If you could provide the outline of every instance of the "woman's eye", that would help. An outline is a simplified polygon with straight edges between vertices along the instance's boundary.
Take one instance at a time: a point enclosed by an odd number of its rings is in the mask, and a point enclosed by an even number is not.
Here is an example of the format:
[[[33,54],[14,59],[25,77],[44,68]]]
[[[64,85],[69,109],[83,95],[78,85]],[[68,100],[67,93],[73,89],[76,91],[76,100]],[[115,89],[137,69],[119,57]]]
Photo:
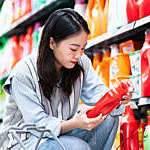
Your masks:
[[[74,49],[71,49],[71,51],[75,51],[74,52],[78,50]]]

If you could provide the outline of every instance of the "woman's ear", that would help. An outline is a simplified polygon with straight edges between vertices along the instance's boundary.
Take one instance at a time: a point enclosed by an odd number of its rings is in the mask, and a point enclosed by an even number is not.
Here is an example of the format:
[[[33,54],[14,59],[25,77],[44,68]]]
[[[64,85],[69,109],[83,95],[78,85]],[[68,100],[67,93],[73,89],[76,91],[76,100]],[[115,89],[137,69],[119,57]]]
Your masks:
[[[54,37],[50,37],[50,45],[49,45],[52,50],[55,49],[56,44],[53,38]]]

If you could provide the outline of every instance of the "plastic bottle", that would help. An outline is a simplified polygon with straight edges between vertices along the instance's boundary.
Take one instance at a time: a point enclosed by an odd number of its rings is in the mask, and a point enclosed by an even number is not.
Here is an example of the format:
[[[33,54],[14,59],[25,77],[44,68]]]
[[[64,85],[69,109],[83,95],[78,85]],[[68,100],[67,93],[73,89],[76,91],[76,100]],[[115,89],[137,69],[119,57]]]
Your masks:
[[[150,29],[147,29],[145,33],[145,41],[142,48],[140,52],[141,52],[141,65],[142,63],[141,68],[141,96],[150,96],[150,91],[149,93],[150,85]]]
[[[127,0],[126,12],[127,14],[128,23],[135,21],[139,19],[140,19],[139,12],[140,3],[143,1],[139,0],[141,1],[137,0]]]
[[[107,28],[108,16],[108,12],[109,0],[90,0],[88,3],[85,17],[88,23],[89,28],[91,32],[88,37],[88,39],[91,39],[96,37],[106,32],[107,32]]]
[[[27,30],[27,32],[25,36],[24,43],[24,48],[25,46],[24,52],[24,56],[25,56],[31,53],[32,52],[33,44],[32,34],[33,32],[33,27],[31,26],[29,26]]]
[[[122,116],[120,126],[120,150],[139,150],[138,147],[138,124],[137,119],[136,121],[133,113],[133,109],[129,106],[131,105],[127,105],[125,109],[125,111],[123,115]]]
[[[12,38],[12,48],[13,60],[11,66],[11,70],[15,65],[20,59],[19,46],[18,37],[16,36],[12,36],[11,40]]]
[[[111,52],[110,67],[110,81],[109,86],[112,87],[116,84],[117,84],[117,80],[120,81],[126,79],[128,79],[128,77],[131,73],[130,68],[130,62],[128,54],[124,53],[119,53],[119,51],[120,51],[118,46],[117,44],[113,44],[112,46],[111,44]]]
[[[150,6],[149,8],[150,4],[150,0],[143,0],[140,6],[140,18],[146,17],[146,16],[150,15]]]
[[[144,150],[149,150],[150,148],[150,110],[147,111],[148,117],[148,123],[146,127],[145,128],[143,141],[144,145]]]
[[[42,26],[40,22],[37,22],[34,26],[32,37],[33,42],[32,47],[32,51],[37,51],[38,46],[39,34],[41,26]]]
[[[97,69],[98,64],[101,62],[101,54],[99,53],[94,53],[93,56],[94,54],[93,59],[93,64],[92,62],[94,70],[98,70]]]
[[[118,27],[120,27],[126,24],[127,24],[127,19],[126,10],[126,6],[127,0],[109,0],[109,5],[108,22],[107,31],[110,32],[114,31],[118,29]]]
[[[84,18],[85,18],[85,14],[87,6],[87,4],[83,1],[85,0],[76,0],[74,8],[75,12],[76,11]]]
[[[1,39],[0,37],[0,51],[4,49],[5,44],[6,44],[8,39],[6,37],[2,37]]]
[[[113,88],[108,90],[104,96],[93,106],[96,106],[87,112],[87,116],[88,118],[92,118],[96,117],[102,113],[103,117],[104,116],[108,114],[114,110],[114,109],[120,105],[120,101],[122,100],[124,95],[126,95],[129,91],[133,91],[132,87],[132,83],[127,80],[125,81],[126,80],[122,81],[117,85]]]
[[[103,55],[101,63],[100,61],[98,65],[99,66],[98,75],[99,76],[102,83],[104,83],[108,88],[109,86],[109,73],[110,59],[110,50],[108,48],[104,48],[103,51]]]
[[[110,62],[110,66],[109,70],[110,68],[109,74],[110,72],[109,77],[110,75],[109,79],[110,79],[109,83],[110,81],[109,86],[112,87],[116,84],[116,81],[114,81],[114,78],[116,78],[116,76],[119,72],[118,64],[117,63],[117,59],[116,61],[117,57],[117,56],[120,52],[118,44],[112,44],[111,46],[110,44],[111,54]]]

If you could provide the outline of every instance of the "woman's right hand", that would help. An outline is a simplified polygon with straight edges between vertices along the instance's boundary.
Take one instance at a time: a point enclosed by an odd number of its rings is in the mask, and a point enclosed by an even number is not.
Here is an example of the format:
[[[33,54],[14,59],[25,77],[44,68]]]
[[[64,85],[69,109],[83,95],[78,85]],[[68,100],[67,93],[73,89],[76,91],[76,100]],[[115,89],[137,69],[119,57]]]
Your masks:
[[[92,109],[94,107],[92,106],[86,106],[86,107],[74,116],[74,118],[72,118],[76,124],[76,128],[80,128],[88,130],[92,130],[92,129],[100,124],[105,120],[106,116],[103,116],[103,118],[101,113],[98,117],[92,118],[88,118],[86,114],[88,110]]]

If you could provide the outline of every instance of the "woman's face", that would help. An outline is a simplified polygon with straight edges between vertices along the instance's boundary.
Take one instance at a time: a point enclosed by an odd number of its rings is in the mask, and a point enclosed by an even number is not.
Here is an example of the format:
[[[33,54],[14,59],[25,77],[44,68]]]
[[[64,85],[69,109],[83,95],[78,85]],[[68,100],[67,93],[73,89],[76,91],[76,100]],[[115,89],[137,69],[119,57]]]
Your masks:
[[[58,71],[59,71],[61,67],[66,67],[64,68],[70,69],[74,67],[77,62],[78,62],[82,55],[83,55],[84,51],[87,41],[87,36],[88,36],[86,32],[82,31],[80,33],[76,34],[73,35],[64,40],[61,41],[57,43],[56,44],[52,38],[51,37],[50,43],[50,47],[52,48],[55,58],[55,64]]]

